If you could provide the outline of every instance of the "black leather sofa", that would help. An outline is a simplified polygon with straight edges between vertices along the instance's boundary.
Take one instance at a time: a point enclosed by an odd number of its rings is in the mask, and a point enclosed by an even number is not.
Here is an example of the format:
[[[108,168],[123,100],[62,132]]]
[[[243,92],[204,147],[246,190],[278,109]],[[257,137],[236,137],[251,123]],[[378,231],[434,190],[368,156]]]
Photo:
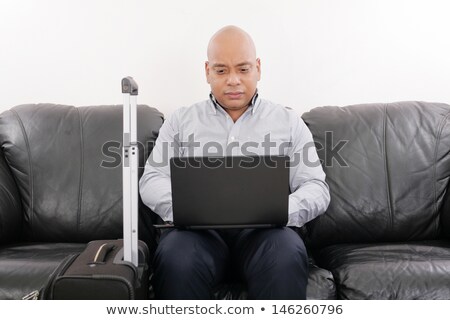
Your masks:
[[[307,299],[450,299],[450,200],[446,193],[450,171],[450,105],[436,103],[402,102],[390,104],[373,104],[345,107],[328,107],[316,108],[304,114],[303,119],[312,131],[331,191],[331,203],[326,213],[308,224],[299,231],[304,238],[310,253],[310,271]],[[122,238],[122,184],[120,159],[122,134],[122,106],[73,107],[60,105],[42,104],[17,106],[0,114],[0,299],[19,299],[33,292],[38,293],[40,298],[47,298],[49,283],[65,259],[82,251],[89,240]],[[139,105],[138,114],[141,171],[163,120],[163,115],[155,109]],[[140,204],[139,236],[154,251],[159,237],[151,225],[157,221],[156,215]],[[230,281],[217,290],[216,298],[246,298],[244,285]]]
[[[120,157],[122,138],[122,106],[73,107],[60,105],[41,104],[37,105],[21,105],[4,112],[0,116],[0,299],[20,299],[32,293],[31,297],[47,298],[51,281],[61,264],[72,255],[80,253],[90,240],[122,238],[122,170]],[[138,106],[138,139],[140,143],[140,163],[143,164],[149,153],[163,120],[162,114],[155,109],[144,106]],[[152,226],[154,216],[142,203],[140,208],[139,235],[151,251],[155,249],[157,237]]]
[[[450,224],[449,198],[446,194],[450,173],[450,106],[445,104],[416,102],[399,102],[401,103],[356,105],[343,108],[333,107],[316,108],[304,114],[303,118],[313,134],[326,174],[331,193],[331,201],[326,213],[306,226],[306,235],[308,245],[318,265],[332,272],[338,299],[450,299]]]

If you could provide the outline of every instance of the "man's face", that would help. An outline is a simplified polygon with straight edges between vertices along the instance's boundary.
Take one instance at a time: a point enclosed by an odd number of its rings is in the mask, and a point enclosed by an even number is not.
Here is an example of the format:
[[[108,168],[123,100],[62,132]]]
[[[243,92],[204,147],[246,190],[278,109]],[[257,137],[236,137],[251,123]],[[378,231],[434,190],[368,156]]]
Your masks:
[[[221,106],[230,111],[236,111],[247,107],[256,91],[257,83],[260,79],[260,60],[255,58],[254,50],[245,43],[241,44],[237,42],[231,43],[224,43],[216,44],[209,54],[209,61],[206,62],[205,69],[207,81],[210,85],[213,94]]]

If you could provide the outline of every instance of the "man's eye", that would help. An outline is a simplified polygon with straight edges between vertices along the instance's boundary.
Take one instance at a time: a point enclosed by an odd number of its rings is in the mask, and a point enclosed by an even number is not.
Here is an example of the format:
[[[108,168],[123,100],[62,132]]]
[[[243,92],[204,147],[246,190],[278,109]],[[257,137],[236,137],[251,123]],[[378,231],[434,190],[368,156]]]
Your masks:
[[[249,68],[242,68],[239,70],[243,73],[245,73],[249,71]]]
[[[219,74],[224,74],[225,73],[225,69],[216,69],[216,73]]]

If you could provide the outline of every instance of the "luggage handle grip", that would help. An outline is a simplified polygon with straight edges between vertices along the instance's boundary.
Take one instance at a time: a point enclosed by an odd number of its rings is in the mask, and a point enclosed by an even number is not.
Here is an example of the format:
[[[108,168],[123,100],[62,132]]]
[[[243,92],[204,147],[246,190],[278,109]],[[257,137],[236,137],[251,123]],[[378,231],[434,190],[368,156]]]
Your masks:
[[[122,93],[128,93],[131,95],[138,95],[138,86],[135,80],[131,77],[126,77],[124,78],[123,78],[121,83],[122,85]]]
[[[108,243],[104,243],[104,244],[100,246],[95,255],[93,261],[88,264],[104,264],[105,262],[106,257],[110,251],[111,251],[115,248],[114,244]]]

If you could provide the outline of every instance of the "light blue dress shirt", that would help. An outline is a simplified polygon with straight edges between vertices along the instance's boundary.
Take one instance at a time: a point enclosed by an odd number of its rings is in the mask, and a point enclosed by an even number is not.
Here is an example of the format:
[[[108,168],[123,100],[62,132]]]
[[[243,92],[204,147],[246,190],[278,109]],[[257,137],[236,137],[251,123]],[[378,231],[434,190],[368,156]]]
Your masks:
[[[165,221],[173,221],[169,158],[175,156],[194,156],[259,155],[287,155],[291,158],[290,177],[289,215],[288,226],[300,227],[324,212],[328,206],[330,199],[328,186],[325,180],[325,174],[320,164],[310,131],[297,113],[290,109],[260,98],[255,94],[249,107],[235,123],[217,102],[214,97],[191,106],[178,109],[165,121],[161,128],[153,150],[146,163],[145,170],[139,182],[142,201]]]

